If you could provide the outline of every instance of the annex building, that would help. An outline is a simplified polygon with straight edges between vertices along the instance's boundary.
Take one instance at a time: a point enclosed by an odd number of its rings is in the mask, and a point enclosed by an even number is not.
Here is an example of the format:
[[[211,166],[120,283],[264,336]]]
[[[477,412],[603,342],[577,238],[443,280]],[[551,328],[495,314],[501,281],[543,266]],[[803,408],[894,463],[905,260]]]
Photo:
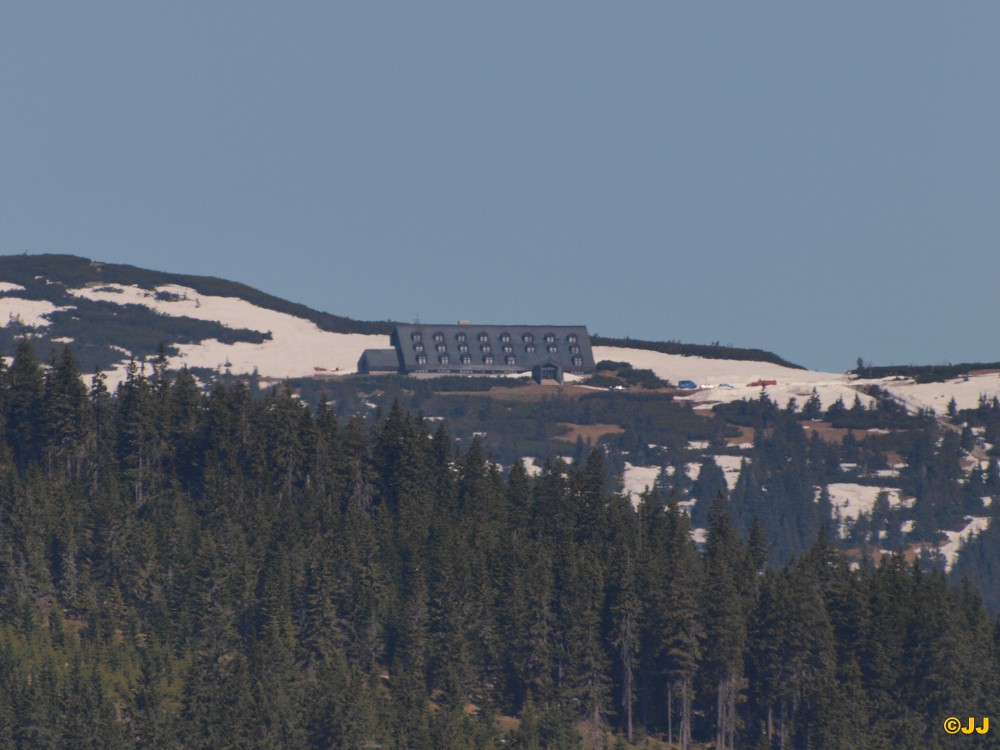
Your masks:
[[[563,380],[563,373],[586,374],[594,372],[595,366],[589,335],[585,326],[481,326],[463,322],[456,325],[397,325],[390,337],[393,349],[366,349],[358,362],[358,371],[362,373],[395,372],[402,374],[454,374],[463,375],[532,373],[536,380]]]

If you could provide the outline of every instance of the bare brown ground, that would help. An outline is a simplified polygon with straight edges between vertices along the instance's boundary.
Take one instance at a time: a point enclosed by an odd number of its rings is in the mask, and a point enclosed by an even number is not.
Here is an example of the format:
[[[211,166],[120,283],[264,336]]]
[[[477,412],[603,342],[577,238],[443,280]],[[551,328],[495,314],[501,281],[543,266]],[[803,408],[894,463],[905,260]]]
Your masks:
[[[901,466],[906,462],[902,455],[894,451],[887,451],[885,454],[887,465],[892,468]]]
[[[595,393],[594,389],[568,384],[541,384],[533,383],[515,388],[494,387],[486,391],[473,391],[465,392],[461,391],[443,392],[437,395],[446,396],[477,396],[486,397],[501,401],[539,401],[549,398],[572,398],[577,399],[585,395]]]
[[[881,549],[870,545],[865,548],[857,547],[848,548],[843,550],[843,554],[851,561],[860,562],[865,556],[876,565],[880,563],[884,555]],[[926,543],[915,542],[908,545],[903,549],[903,558],[907,563],[912,565],[919,557],[924,548],[927,547]]]
[[[497,719],[500,730],[504,732],[510,732],[519,728],[521,722],[519,718],[507,715],[500,715]]]
[[[625,432],[624,428],[616,424],[602,424],[582,425],[571,423],[557,423],[558,427],[570,428],[568,432],[558,436],[559,439],[575,443],[579,437],[585,442],[595,443],[603,436],[609,434],[621,434]]]
[[[727,445],[734,446],[745,444],[752,444],[755,440],[755,429],[751,427],[739,427],[740,435],[735,437],[727,438],[726,441]]]
[[[862,440],[867,435],[866,430],[841,428],[836,428],[827,423],[818,421],[804,421],[803,426],[807,433],[816,432],[823,441],[831,443],[841,443],[846,435],[850,432],[858,440]]]

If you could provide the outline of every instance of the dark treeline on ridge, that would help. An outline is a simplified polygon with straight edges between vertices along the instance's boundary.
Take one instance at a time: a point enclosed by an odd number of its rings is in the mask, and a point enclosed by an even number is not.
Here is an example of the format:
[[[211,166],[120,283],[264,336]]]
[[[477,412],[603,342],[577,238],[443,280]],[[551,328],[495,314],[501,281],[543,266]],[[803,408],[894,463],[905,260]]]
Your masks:
[[[68,350],[43,369],[29,344],[22,342],[0,381],[0,748],[391,748],[407,750],[675,747],[892,750],[955,747],[941,728],[945,717],[1000,716],[997,628],[972,585],[950,587],[943,574],[910,566],[897,555],[853,570],[820,531],[812,547],[779,570],[768,565],[768,542],[756,523],[742,540],[721,496],[709,509],[706,544],[695,546],[685,510],[648,492],[637,507],[608,488],[603,456],[596,451],[572,469],[557,460],[531,478],[518,462],[505,474],[476,443],[459,452],[445,430],[397,407],[372,423],[339,421],[323,403],[312,412],[286,389],[256,400],[241,383],[203,393],[188,372],[167,376],[160,361],[145,375],[137,370],[111,395],[99,378],[88,391]],[[962,737],[961,747],[995,747],[990,735]]]
[[[805,369],[800,366],[789,362],[772,352],[755,348],[738,347],[716,343],[710,344],[690,344],[677,341],[652,341],[637,339],[592,335],[591,340],[592,345],[643,349],[662,353],[718,359],[743,360],[765,362],[798,369]]]

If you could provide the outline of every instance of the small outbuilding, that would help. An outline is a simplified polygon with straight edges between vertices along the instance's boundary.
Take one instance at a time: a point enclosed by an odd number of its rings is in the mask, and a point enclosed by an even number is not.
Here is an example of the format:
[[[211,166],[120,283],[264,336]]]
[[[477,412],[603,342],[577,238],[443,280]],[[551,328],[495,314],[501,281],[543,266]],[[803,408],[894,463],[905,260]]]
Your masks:
[[[385,373],[398,373],[400,370],[400,360],[396,348],[390,349],[368,349],[364,351],[358,362],[358,372],[362,374]]]

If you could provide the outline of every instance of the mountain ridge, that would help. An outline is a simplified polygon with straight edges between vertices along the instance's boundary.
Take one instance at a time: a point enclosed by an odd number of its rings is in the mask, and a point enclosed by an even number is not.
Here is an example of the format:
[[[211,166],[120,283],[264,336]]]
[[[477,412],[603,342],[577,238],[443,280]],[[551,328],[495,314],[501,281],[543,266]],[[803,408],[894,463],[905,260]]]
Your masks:
[[[61,297],[52,287],[70,288],[91,286],[103,283],[136,286],[149,291],[171,285],[194,289],[203,295],[240,298],[258,307],[294,316],[313,323],[321,330],[333,333],[373,335],[389,335],[397,321],[365,321],[316,309],[263,291],[244,283],[219,277],[154,270],[129,264],[109,263],[70,254],[46,253],[0,256],[0,282],[21,285],[17,297],[28,300],[47,300],[57,305]],[[593,346],[626,348],[709,359],[764,362],[794,369],[808,370],[766,349],[728,345],[686,343],[674,340],[655,341],[624,336],[591,335]],[[860,363],[848,373],[863,379],[898,377],[912,378],[919,383],[939,382],[983,370],[1000,369],[999,362],[978,362],[938,364],[877,365]],[[160,338],[146,336],[131,353],[141,358],[153,354],[159,346]],[[80,359],[82,365],[92,364],[105,368],[111,365],[111,356],[100,357],[84,351]],[[0,346],[9,351],[11,342],[3,333],[7,326],[0,328]],[[64,332],[52,329],[52,339],[67,338]]]

